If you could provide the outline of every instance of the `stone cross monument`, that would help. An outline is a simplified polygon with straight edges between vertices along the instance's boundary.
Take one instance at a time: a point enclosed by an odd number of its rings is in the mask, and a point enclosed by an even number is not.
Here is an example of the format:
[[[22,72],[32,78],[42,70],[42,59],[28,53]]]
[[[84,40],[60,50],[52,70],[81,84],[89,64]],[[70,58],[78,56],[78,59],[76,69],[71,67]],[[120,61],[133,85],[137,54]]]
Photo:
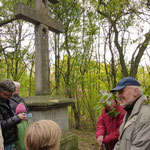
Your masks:
[[[35,0],[35,9],[27,6],[25,4],[21,3],[17,3],[15,6],[15,17],[18,19],[22,19],[32,23],[35,24],[35,69],[35,94],[38,95],[42,95],[49,94],[50,92],[50,71],[49,60],[48,41],[48,32],[49,30],[54,32],[57,33],[62,33],[63,31],[63,25],[48,15],[48,0]],[[50,2],[55,3],[58,1],[56,0],[49,0]]]
[[[49,95],[50,91],[50,76],[49,78],[50,72],[49,60],[48,41],[48,30],[52,31],[56,33],[61,33],[63,32],[63,28],[62,24],[57,21],[49,16],[48,15],[48,1],[54,3],[58,2],[56,1],[58,0],[35,0],[35,8],[33,8],[29,7],[22,3],[17,3],[15,6],[15,15],[16,19],[22,19],[32,23],[35,25],[35,56],[36,54],[35,61],[35,96],[30,97],[26,97],[25,100],[28,106],[30,111],[32,114],[32,118],[28,119],[29,123],[35,122],[35,121],[43,119],[50,119],[56,121],[59,125],[63,132],[61,139],[61,145],[60,150],[78,150],[78,142],[77,137],[72,134],[72,133],[68,131],[69,127],[68,116],[68,106],[74,103],[74,100],[72,99],[61,97],[60,95],[54,96]]]

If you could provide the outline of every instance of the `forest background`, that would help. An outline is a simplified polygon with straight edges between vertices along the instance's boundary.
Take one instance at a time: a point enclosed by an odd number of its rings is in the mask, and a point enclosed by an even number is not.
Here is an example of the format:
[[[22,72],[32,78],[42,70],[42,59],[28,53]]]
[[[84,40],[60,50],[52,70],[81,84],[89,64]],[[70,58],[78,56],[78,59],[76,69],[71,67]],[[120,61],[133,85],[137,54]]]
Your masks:
[[[64,27],[64,33],[62,34],[49,33],[50,70],[51,70],[50,76],[51,94],[60,94],[75,99],[75,104],[69,108],[69,120],[71,128],[82,129],[93,131],[96,129],[96,122],[102,110],[103,106],[99,105],[98,95],[100,90],[104,90],[108,91],[113,88],[120,79],[127,76],[135,77],[141,84],[145,95],[150,96],[150,12],[150,0],[97,0],[61,0],[55,5],[49,3],[49,14],[62,23]],[[35,51],[34,44],[34,27],[33,25],[22,20],[16,20],[14,16],[14,4],[21,1],[19,0],[0,0],[0,79],[9,78],[15,81],[19,81],[22,84],[20,94],[22,97],[33,96],[34,94]],[[34,6],[34,0],[22,0],[22,2],[32,7]]]

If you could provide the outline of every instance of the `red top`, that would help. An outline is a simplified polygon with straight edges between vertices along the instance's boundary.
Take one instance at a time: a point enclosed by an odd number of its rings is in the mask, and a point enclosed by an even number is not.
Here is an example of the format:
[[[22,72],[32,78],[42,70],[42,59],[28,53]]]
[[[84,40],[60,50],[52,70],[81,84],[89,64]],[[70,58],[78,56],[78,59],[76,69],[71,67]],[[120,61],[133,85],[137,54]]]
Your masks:
[[[96,138],[100,135],[103,135],[104,136],[103,143],[104,143],[108,144],[109,150],[113,150],[113,149],[115,145],[118,140],[119,134],[119,128],[122,122],[123,122],[123,118],[126,112],[123,108],[123,107],[119,105],[118,107],[117,105],[116,111],[121,113],[116,117],[117,118],[111,117],[105,112],[105,108],[103,109],[101,114],[97,122],[97,125]]]

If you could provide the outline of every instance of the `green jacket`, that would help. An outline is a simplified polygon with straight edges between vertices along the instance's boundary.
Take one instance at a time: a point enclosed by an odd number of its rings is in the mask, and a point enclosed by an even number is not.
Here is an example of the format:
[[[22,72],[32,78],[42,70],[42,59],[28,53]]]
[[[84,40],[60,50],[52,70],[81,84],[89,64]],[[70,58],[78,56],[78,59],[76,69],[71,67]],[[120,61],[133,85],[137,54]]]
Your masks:
[[[26,130],[28,126],[28,122],[26,121],[22,121],[21,123],[17,125],[18,130],[18,134],[19,140],[13,144],[15,144],[15,146],[16,150],[26,150],[25,145],[25,136]]]
[[[150,105],[146,104],[144,104],[144,100],[146,100],[146,98],[143,94],[137,101],[134,106],[131,114],[129,117],[127,122],[125,124],[125,120],[126,116],[125,114],[124,120],[119,130],[120,132],[119,140],[117,144],[115,146],[114,150],[150,150]]]

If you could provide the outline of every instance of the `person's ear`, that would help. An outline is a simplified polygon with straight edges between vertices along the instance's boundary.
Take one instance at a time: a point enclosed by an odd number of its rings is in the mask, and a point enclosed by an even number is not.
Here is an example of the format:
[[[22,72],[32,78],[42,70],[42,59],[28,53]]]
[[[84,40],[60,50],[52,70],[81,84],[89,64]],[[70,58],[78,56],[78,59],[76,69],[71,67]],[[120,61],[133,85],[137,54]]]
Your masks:
[[[135,97],[139,95],[139,90],[140,89],[136,88],[134,90],[134,95]]]

